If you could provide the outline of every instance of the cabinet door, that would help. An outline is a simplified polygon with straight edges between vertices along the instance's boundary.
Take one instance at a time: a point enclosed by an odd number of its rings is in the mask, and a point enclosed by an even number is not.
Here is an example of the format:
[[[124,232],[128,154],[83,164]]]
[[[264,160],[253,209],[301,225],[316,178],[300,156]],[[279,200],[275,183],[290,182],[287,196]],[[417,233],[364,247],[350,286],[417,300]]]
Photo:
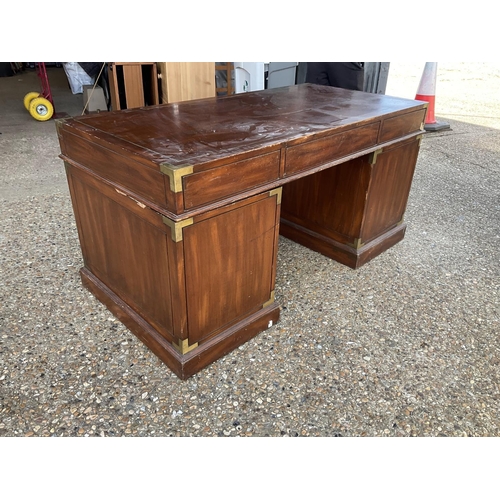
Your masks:
[[[278,196],[268,194],[255,196],[252,201],[247,200],[243,205],[197,222],[183,229],[188,327],[190,344],[197,342],[216,334],[262,308],[273,295],[275,277],[279,219],[279,211]]]

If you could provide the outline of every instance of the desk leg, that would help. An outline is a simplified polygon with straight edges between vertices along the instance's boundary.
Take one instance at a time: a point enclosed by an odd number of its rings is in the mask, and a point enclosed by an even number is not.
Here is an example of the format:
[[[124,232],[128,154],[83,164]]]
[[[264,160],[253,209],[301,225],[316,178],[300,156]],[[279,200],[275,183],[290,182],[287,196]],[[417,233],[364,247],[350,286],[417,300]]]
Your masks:
[[[361,266],[403,239],[406,227],[403,220],[417,159],[420,141],[413,138],[386,148],[381,152],[358,158],[298,180],[284,186],[283,194],[280,234],[355,269]]]

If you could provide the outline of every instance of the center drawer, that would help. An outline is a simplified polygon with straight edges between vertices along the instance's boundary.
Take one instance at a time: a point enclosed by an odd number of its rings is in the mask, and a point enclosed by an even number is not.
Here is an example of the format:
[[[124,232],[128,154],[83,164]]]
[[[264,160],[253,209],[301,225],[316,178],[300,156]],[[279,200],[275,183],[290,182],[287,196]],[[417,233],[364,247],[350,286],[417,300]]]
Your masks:
[[[288,147],[286,151],[285,166],[285,175],[289,175],[316,167],[376,145],[380,122],[376,122],[371,124],[359,127],[322,138],[314,140],[298,145]]]

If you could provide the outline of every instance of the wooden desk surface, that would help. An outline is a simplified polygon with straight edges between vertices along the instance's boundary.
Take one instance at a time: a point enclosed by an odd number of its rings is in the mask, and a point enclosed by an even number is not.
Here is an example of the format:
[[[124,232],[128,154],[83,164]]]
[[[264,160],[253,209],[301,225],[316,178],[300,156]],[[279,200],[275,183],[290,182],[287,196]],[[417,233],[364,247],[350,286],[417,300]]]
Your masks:
[[[420,134],[427,103],[388,96],[308,84],[220,97],[84,116],[66,120],[58,127],[63,159],[90,166],[100,176],[134,194],[140,201],[173,218],[188,216],[189,212],[226,200],[240,198],[256,190],[276,187],[306,173],[330,166],[341,158],[368,153],[393,141]],[[170,186],[165,185],[165,176],[170,176]]]
[[[370,94],[331,87],[304,84],[256,92],[250,92],[227,97],[211,98],[165,105],[78,117],[74,121],[94,128],[129,144],[144,149],[143,154],[155,160],[165,161],[174,164],[195,164],[284,143],[292,143],[312,134],[330,133],[344,126],[407,110],[422,108],[422,102],[375,94]]]

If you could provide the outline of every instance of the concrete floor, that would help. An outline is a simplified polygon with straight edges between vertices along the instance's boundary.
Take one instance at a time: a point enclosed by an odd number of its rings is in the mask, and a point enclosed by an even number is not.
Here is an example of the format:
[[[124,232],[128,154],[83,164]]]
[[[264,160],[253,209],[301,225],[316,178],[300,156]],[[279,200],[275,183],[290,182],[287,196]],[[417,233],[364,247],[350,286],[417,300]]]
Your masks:
[[[37,123],[23,107],[23,96],[39,86],[34,70],[0,80],[0,360],[0,436],[500,436],[500,341],[499,337],[500,235],[500,64],[439,64],[436,115],[451,124],[451,130],[424,136],[405,219],[409,227],[403,241],[356,272],[281,237],[276,297],[282,308],[280,323],[183,383],[162,364],[80,284],[78,269],[83,264],[53,121]],[[413,99],[424,64],[391,64],[387,93]],[[48,68],[57,113],[82,114],[82,95],[71,95],[63,69]]]
[[[65,174],[59,159],[55,131],[55,123],[53,119],[46,122],[40,122],[33,119],[23,105],[23,98],[27,93],[40,91],[40,82],[35,70],[28,69],[17,75],[0,79],[0,104],[2,111],[0,115],[0,128],[2,144],[2,164],[8,166],[2,170],[2,182],[0,188],[1,199],[6,200],[21,199],[25,196],[64,192],[68,192]],[[55,114],[76,116],[81,114],[84,106],[82,94],[72,95],[67,78],[62,68],[49,67],[47,70],[55,107]]]

